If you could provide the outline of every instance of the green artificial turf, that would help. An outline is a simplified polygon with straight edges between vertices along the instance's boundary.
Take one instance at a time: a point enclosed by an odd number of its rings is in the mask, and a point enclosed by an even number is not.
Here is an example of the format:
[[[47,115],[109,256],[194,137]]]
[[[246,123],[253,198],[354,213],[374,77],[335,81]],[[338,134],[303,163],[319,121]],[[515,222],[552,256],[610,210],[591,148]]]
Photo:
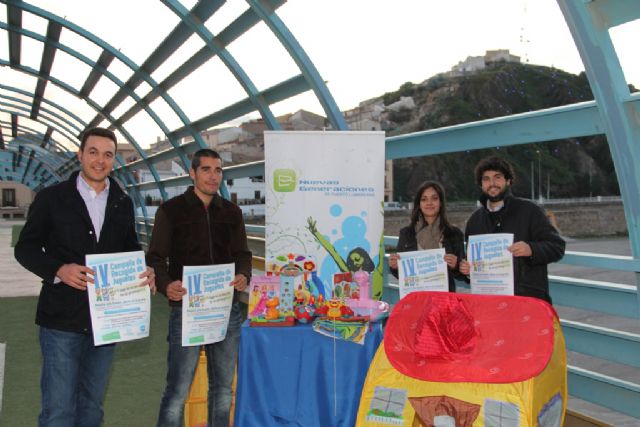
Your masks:
[[[144,339],[118,344],[105,401],[105,415],[103,427],[119,426],[150,426],[155,425],[166,373],[167,344],[166,340],[169,310],[165,297],[158,295],[152,298],[152,310],[150,332],[150,337]],[[37,327],[34,322],[37,297],[19,297],[15,298],[0,298],[0,341],[6,345],[5,375],[0,426],[37,426],[37,417],[40,410],[40,399],[39,378],[41,366],[41,358],[37,335]]]
[[[17,224],[12,226],[12,232],[10,245],[11,247],[15,247],[22,229],[24,226],[24,224]]]

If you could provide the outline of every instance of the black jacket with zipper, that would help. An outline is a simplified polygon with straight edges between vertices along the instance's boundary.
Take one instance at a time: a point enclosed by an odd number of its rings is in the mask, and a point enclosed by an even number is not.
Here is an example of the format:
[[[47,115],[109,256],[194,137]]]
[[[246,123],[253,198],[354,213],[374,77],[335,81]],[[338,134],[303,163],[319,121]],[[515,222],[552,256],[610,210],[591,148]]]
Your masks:
[[[156,214],[152,236],[147,256],[147,264],[154,268],[156,275],[156,285],[159,291],[165,295],[168,284],[176,280],[182,280],[182,272],[185,265],[190,266],[235,263],[235,273],[245,275],[249,281],[251,274],[251,263],[252,255],[248,248],[246,233],[241,208],[215,194],[207,209],[190,186],[186,192],[167,201],[160,206]],[[168,301],[173,306],[182,306],[182,301]]]
[[[513,242],[525,241],[531,248],[533,254],[529,257],[514,257],[514,289],[515,295],[536,297],[551,303],[549,292],[547,265],[562,258],[565,251],[565,242],[550,222],[541,207],[528,200],[515,197],[509,191],[505,196],[503,209],[492,213],[486,208],[487,198],[484,194],[480,199],[481,206],[472,214],[466,224],[465,237],[468,243],[469,236],[473,235],[495,233],[510,233],[514,234]]]
[[[77,189],[78,172],[74,172],[67,180],[39,191],[29,209],[27,220],[15,248],[14,254],[19,263],[42,279],[42,286],[37,306],[36,324],[48,328],[79,333],[92,333],[87,292],[75,289],[61,282],[54,284],[55,276],[60,267],[65,264],[74,263],[85,266],[85,255],[91,254],[136,251],[141,249],[135,232],[134,213],[131,199],[124,193],[115,180],[109,178],[110,184],[104,219],[99,241],[96,240],[96,234],[85,203]]]

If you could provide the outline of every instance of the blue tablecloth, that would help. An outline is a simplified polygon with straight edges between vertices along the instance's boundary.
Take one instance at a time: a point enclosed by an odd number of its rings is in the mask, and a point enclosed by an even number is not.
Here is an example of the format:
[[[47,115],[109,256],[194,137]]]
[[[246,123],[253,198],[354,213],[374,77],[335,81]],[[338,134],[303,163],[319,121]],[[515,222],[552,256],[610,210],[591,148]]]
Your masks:
[[[238,367],[234,427],[275,426],[301,426],[308,427],[351,426],[355,424],[362,386],[372,359],[383,337],[382,326],[378,323],[371,323],[364,345],[331,338],[313,331],[310,325],[298,325],[294,327],[250,327],[246,321],[242,326]]]

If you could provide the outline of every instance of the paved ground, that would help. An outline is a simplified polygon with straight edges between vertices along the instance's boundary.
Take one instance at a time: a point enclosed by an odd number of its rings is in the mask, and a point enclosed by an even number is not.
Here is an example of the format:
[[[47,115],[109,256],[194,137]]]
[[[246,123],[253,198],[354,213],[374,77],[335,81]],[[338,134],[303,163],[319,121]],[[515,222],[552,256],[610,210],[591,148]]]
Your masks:
[[[10,245],[11,239],[12,226],[24,222],[19,220],[6,220],[0,219],[0,297],[34,296],[39,294],[41,285],[38,277],[26,270],[18,264],[13,255],[13,249]],[[580,267],[557,265],[551,265],[550,274],[554,275],[578,277],[621,283],[635,284],[635,275],[631,273],[617,272]],[[567,250],[623,255],[630,255],[629,241],[625,238],[607,238],[602,239],[570,240],[567,245]],[[2,388],[4,372],[4,348],[0,343],[0,411],[2,406]],[[634,424],[621,423],[620,425],[629,426]],[[578,409],[582,405],[573,403]],[[590,404],[584,401],[585,406]]]
[[[31,296],[38,295],[41,287],[40,279],[35,275],[23,268],[14,258],[13,249],[10,245],[11,239],[12,226],[18,224],[23,224],[22,220],[12,220],[0,219],[0,297]]]

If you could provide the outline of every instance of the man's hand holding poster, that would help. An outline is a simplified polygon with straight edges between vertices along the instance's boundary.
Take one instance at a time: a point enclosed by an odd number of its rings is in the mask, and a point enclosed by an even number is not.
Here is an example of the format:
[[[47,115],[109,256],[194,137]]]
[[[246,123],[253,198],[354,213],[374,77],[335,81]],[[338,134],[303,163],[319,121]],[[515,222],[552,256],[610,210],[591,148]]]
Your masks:
[[[475,294],[514,295],[513,255],[507,249],[513,242],[513,234],[503,233],[505,234],[487,234],[470,236],[468,241],[467,254],[470,265],[471,292]]]
[[[86,255],[86,265],[94,271],[94,283],[87,286],[94,341],[94,345],[100,345],[143,338],[149,336],[150,312],[150,291],[148,286],[140,286],[144,280],[139,277],[146,269],[144,252],[140,251],[119,253]]]
[[[182,300],[182,346],[194,346],[218,342],[225,339],[233,300],[234,288],[230,283],[235,275],[235,264],[228,264],[201,266],[184,266],[182,282],[187,291]]]

